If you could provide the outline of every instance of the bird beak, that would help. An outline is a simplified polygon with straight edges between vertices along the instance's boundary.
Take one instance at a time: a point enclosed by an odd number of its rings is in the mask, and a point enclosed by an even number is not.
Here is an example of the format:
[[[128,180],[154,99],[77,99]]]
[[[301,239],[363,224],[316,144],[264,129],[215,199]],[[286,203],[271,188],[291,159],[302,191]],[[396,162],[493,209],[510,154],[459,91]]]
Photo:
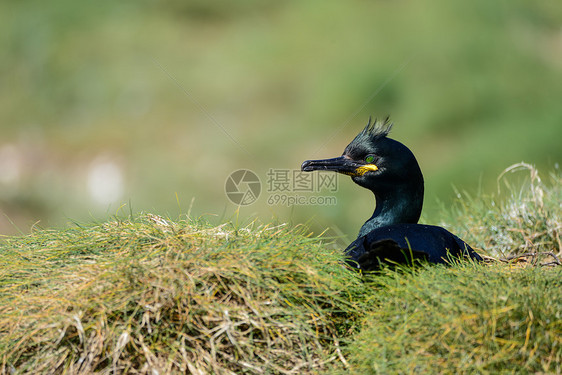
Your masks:
[[[306,172],[318,170],[333,171],[349,175],[353,177],[357,176],[361,176],[368,171],[375,171],[379,168],[373,164],[365,164],[359,163],[347,157],[342,156],[336,158],[317,160],[308,160],[302,163],[301,170]]]

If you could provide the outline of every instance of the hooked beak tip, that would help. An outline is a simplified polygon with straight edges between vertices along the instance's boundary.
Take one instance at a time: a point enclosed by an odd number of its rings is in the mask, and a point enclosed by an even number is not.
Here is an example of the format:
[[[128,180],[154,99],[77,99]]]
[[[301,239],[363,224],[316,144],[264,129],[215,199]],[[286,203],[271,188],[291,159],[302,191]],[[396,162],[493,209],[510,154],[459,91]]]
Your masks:
[[[314,170],[312,166],[311,165],[311,161],[309,160],[305,161],[304,161],[301,166],[301,171],[309,172]]]

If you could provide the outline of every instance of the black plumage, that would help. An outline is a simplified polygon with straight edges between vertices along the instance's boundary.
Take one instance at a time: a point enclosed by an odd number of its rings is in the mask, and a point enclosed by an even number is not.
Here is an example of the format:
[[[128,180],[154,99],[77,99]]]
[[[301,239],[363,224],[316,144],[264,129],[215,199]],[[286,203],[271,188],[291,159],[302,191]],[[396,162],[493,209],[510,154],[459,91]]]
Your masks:
[[[372,191],[375,196],[376,206],[373,214],[360,229],[357,239],[350,244],[345,251],[350,265],[366,270],[372,270],[380,268],[381,263],[409,263],[414,259],[426,260],[432,263],[446,263],[452,258],[464,257],[481,260],[480,256],[467,244],[459,238],[442,227],[418,224],[423,205],[424,185],[422,172],[414,155],[405,145],[388,137],[392,125],[388,120],[381,122],[370,122],[345,149],[343,155],[337,158],[305,161],[300,168],[304,171],[329,170],[349,175],[355,183]]]

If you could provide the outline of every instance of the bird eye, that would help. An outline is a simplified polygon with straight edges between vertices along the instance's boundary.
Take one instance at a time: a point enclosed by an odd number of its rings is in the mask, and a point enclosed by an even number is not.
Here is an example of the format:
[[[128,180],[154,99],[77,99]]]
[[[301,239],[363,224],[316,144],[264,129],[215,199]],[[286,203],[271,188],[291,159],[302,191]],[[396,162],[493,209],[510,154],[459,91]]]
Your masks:
[[[369,164],[374,162],[375,158],[375,156],[373,155],[367,155],[364,160],[365,162]]]

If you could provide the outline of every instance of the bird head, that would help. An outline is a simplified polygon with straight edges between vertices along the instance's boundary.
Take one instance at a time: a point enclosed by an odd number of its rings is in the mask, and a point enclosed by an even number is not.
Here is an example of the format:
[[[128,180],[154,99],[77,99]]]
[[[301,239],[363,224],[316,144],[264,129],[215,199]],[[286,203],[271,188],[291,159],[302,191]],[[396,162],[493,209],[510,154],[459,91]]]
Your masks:
[[[306,171],[324,170],[337,172],[351,176],[352,180],[359,185],[372,191],[378,196],[384,196],[394,191],[407,189],[419,192],[419,188],[423,197],[423,177],[418,164],[413,154],[404,144],[387,137],[393,125],[389,120],[371,122],[370,118],[367,126],[359,133],[345,149],[342,156],[330,159],[316,160],[308,160],[302,163],[301,170]]]

